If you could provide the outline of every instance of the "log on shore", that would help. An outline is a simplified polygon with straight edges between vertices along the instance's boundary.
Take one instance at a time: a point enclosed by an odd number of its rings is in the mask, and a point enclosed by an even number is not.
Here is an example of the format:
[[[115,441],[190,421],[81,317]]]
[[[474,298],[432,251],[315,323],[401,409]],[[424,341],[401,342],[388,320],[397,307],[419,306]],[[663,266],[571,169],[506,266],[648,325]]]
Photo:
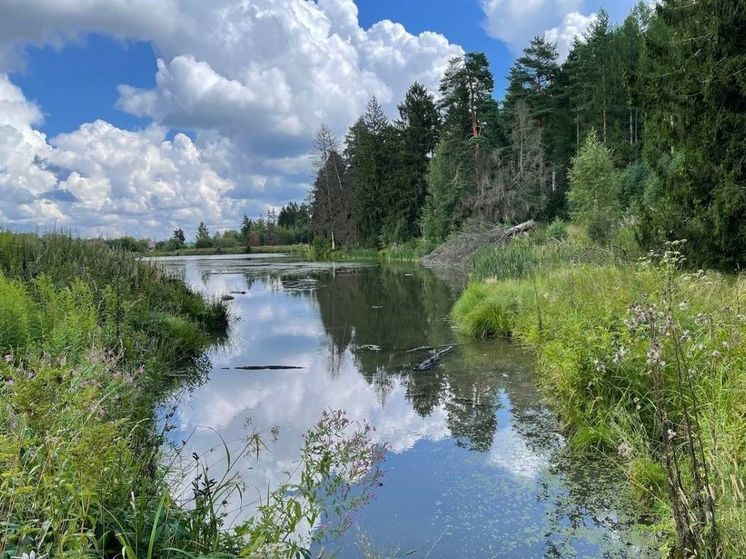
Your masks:
[[[534,220],[530,220],[506,229],[493,227],[488,228],[478,227],[463,231],[455,235],[428,255],[421,259],[422,264],[430,268],[444,270],[458,270],[467,271],[475,253],[483,246],[490,244],[499,244],[508,241],[514,237],[526,232],[533,228],[535,224]]]

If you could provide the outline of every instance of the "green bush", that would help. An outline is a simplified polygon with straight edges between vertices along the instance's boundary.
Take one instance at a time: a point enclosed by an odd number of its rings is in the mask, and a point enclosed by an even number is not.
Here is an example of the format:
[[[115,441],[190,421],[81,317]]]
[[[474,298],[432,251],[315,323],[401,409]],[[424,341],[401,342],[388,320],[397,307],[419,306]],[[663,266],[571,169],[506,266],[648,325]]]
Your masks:
[[[567,228],[564,222],[560,218],[556,218],[546,227],[546,234],[547,238],[557,241],[565,241],[568,237],[568,233]]]
[[[591,131],[588,135],[572,161],[569,177],[570,188],[568,192],[568,198],[572,219],[586,227],[591,239],[602,244],[607,242],[613,231],[617,226],[621,216],[620,199],[621,176],[614,165],[609,149],[600,142],[595,131]]]

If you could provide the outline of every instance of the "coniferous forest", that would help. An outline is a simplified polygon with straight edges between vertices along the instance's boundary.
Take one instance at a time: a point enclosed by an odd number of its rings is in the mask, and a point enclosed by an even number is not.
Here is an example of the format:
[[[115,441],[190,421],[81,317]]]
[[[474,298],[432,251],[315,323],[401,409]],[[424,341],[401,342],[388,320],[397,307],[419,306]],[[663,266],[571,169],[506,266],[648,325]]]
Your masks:
[[[733,269],[746,262],[746,197],[743,146],[746,117],[744,37],[746,33],[743,5],[739,2],[692,2],[668,1],[654,9],[641,1],[620,25],[612,25],[602,10],[584,36],[576,39],[566,60],[560,61],[555,45],[536,36],[510,69],[505,96],[499,103],[494,97],[494,78],[485,54],[472,52],[451,60],[436,94],[414,82],[398,106],[398,118],[389,121],[375,97],[341,140],[325,125],[318,132],[314,148],[317,172],[311,195],[312,229],[331,244],[378,247],[422,238],[427,246],[435,246],[468,223],[517,223],[531,218],[544,221],[576,215],[596,240],[609,243],[618,227],[629,228],[642,248],[655,248],[665,241],[686,239],[685,252],[690,262],[700,266]],[[590,171],[596,178],[598,192],[586,193],[594,199],[580,218],[572,204],[580,195],[570,195],[573,164],[586,148],[599,156]]]

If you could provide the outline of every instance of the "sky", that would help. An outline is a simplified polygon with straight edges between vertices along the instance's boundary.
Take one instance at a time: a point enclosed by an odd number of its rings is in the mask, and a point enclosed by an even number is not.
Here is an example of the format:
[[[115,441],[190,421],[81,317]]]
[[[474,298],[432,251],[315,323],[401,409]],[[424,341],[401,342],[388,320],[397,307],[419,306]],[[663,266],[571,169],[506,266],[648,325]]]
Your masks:
[[[368,99],[374,94],[392,118],[407,88],[416,79],[434,92],[449,59],[469,51],[485,51],[496,79],[496,97],[501,97],[510,65],[534,35],[542,35],[555,42],[564,57],[574,36],[582,34],[602,6],[609,11],[612,22],[621,22],[636,0],[392,0],[78,0],[3,0],[0,4],[0,227],[41,230],[58,227],[81,235],[165,238],[178,226],[191,237],[201,220],[213,231],[238,227],[242,216],[257,217],[290,201],[303,201],[312,181],[311,144],[320,123],[326,123],[341,137],[362,112]]]

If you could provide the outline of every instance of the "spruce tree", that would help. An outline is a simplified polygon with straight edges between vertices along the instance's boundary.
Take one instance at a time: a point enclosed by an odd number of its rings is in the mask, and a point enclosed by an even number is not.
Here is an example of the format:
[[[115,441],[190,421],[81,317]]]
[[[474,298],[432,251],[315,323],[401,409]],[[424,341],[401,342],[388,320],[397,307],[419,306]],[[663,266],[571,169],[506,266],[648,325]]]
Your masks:
[[[746,6],[743,1],[721,0],[667,0],[657,7],[646,40],[646,158],[660,179],[651,183],[641,208],[642,222],[640,229],[643,241],[652,248],[665,239],[687,239],[685,246],[689,260],[700,266],[715,266],[732,269],[746,265],[746,165],[744,161],[744,134],[746,129]]]
[[[395,155],[395,164],[389,181],[392,192],[392,202],[386,221],[385,229],[393,232],[389,240],[404,241],[420,235],[420,222],[427,191],[426,177],[428,165],[436,146],[439,126],[439,117],[432,94],[428,92],[424,86],[415,82],[409,89],[404,99],[398,108],[400,118],[396,124],[398,145]]]

